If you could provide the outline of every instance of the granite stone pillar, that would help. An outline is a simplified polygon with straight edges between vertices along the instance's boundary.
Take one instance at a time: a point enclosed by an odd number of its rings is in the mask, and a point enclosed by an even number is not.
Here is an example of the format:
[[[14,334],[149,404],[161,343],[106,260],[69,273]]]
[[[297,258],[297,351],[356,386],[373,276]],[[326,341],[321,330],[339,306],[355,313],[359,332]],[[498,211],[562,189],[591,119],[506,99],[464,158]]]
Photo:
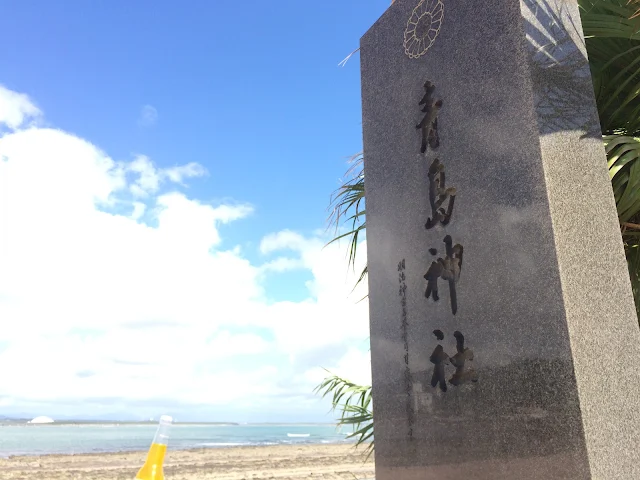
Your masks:
[[[577,3],[572,0],[397,0],[361,39],[361,56],[369,282],[377,480],[514,479],[640,479],[640,336],[597,114]]]

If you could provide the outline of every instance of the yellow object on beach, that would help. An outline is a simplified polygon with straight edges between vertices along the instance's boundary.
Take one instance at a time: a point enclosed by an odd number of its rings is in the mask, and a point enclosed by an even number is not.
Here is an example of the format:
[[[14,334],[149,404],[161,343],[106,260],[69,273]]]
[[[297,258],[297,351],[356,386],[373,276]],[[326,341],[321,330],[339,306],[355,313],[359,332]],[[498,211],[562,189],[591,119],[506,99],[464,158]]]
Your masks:
[[[145,463],[136,475],[135,480],[164,480],[163,465],[167,449],[169,429],[172,423],[172,417],[166,415],[161,417],[158,428],[153,441],[147,455]]]

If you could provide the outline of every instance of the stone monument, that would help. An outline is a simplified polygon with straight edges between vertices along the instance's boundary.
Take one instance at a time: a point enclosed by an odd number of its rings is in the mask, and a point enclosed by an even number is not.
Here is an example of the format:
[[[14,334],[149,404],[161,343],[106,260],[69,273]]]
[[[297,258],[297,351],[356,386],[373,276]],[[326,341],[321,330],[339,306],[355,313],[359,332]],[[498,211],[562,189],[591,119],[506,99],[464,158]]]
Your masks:
[[[361,57],[370,308],[377,480],[640,479],[640,335],[608,171],[576,0],[397,0],[361,39]]]

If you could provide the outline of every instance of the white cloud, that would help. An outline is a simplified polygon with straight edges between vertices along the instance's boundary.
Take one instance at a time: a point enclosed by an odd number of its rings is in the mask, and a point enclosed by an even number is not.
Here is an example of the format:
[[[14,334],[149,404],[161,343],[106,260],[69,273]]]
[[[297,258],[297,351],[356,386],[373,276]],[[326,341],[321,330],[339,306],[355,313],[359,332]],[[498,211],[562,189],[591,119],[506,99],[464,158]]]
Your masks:
[[[132,162],[127,166],[126,170],[139,174],[139,176],[135,183],[135,185],[143,195],[150,193],[154,193],[159,189],[160,183],[160,175],[148,157],[140,155]]]
[[[263,238],[260,248],[266,260],[256,265],[243,256],[238,245],[223,249],[219,226],[247,218],[254,210],[243,204],[211,205],[170,189],[173,184],[204,173],[204,168],[194,163],[163,169],[142,155],[129,162],[116,162],[89,142],[59,130],[40,128],[18,129],[40,115],[38,110],[26,108],[27,96],[1,94],[8,111],[23,112],[3,122],[16,130],[0,136],[0,221],[0,316],[4,324],[0,336],[0,396],[7,405],[47,404],[51,416],[82,400],[86,410],[75,414],[89,414],[111,404],[147,415],[152,404],[191,406],[188,409],[225,408],[269,412],[275,397],[286,412],[323,416],[327,407],[311,397],[319,366],[361,378],[368,379],[368,356],[361,343],[368,337],[367,302],[357,303],[365,291],[350,292],[359,272],[347,272],[345,249],[335,245],[323,249],[324,240],[286,230]],[[263,272],[280,272],[295,268],[310,271],[309,297],[301,301],[268,301]],[[286,249],[288,256],[269,260],[266,256]],[[363,244],[361,262],[367,256]]]
[[[207,172],[205,168],[199,164],[194,162],[181,166],[177,166],[165,169],[164,169],[163,173],[171,182],[182,184],[184,179],[188,178],[204,176]]]
[[[150,105],[144,105],[141,110],[138,120],[138,125],[144,127],[151,127],[157,123],[158,116],[158,112],[156,108]]]
[[[139,220],[144,214],[146,210],[146,204],[145,204],[141,202],[132,202],[133,207],[133,211],[131,214],[131,219],[135,221]]]
[[[289,230],[285,230],[280,232],[268,235],[261,242],[260,249],[263,254],[274,253],[272,252],[283,250],[290,250],[299,251],[303,250],[307,242],[303,236],[295,232]]]
[[[184,165],[165,168],[158,168],[146,155],[137,155],[133,161],[128,163],[120,163],[119,167],[123,174],[132,174],[138,177],[128,185],[130,192],[136,197],[145,197],[157,193],[161,186],[168,181],[183,185],[183,180],[187,178],[200,177],[207,175],[207,170],[202,166],[196,163],[191,163]]]
[[[27,95],[11,91],[0,84],[0,126],[4,125],[14,130],[22,126],[28,121],[35,122],[41,117],[42,113],[39,108],[35,105]]]
[[[262,270],[266,272],[275,272],[280,273],[293,270],[304,268],[304,264],[301,260],[296,258],[279,257],[274,260],[268,262],[262,265]]]
[[[371,385],[370,352],[360,349],[351,347],[347,352],[336,364],[330,372],[334,373],[338,372],[340,376],[360,385]],[[305,376],[309,383],[318,385],[327,375],[327,369],[316,367],[305,372]]]

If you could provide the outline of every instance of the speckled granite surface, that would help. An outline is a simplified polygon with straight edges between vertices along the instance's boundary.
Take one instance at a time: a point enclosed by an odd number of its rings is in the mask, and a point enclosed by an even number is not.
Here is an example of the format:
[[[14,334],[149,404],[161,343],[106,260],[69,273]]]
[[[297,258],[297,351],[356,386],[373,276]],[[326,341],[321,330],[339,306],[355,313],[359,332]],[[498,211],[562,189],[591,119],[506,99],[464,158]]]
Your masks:
[[[423,0],[397,0],[362,38],[361,53],[372,357],[375,411],[377,479],[640,479],[640,409],[640,337],[606,164],[575,0]],[[435,84],[426,104],[442,100],[436,123],[438,140],[421,155],[422,119],[435,109],[422,112],[426,80]],[[426,229],[427,219],[447,215],[453,186],[456,190],[451,219]],[[429,169],[437,157],[446,172],[446,189],[437,184],[441,170]],[[425,275],[438,285],[436,302]],[[450,236],[453,248],[447,253],[445,236]]]

